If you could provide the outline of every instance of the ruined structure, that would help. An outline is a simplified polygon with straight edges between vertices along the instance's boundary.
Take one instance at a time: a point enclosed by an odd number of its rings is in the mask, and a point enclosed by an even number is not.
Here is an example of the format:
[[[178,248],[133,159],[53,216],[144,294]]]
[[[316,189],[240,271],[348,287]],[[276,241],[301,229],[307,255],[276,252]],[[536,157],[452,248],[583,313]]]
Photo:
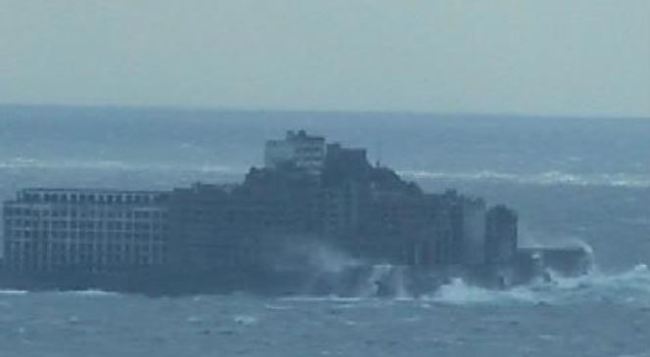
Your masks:
[[[526,280],[539,272],[539,251],[518,250],[516,213],[503,205],[488,207],[482,199],[463,196],[452,190],[439,194],[424,193],[416,183],[406,181],[390,168],[369,164],[365,149],[344,147],[336,143],[327,144],[324,138],[290,131],[283,140],[272,140],[266,143],[264,168],[251,168],[241,185],[197,184],[167,192],[139,192],[95,190],[28,189],[20,191],[16,199],[4,203],[5,268],[10,272],[28,274],[84,272],[115,277],[122,273],[131,278],[139,273],[169,283],[177,279],[187,287],[188,281],[195,281],[194,290],[223,286],[238,289],[266,284],[278,286],[291,281],[295,287],[310,281],[319,281],[320,270],[307,262],[309,253],[298,249],[319,244],[346,255],[357,264],[345,273],[353,286],[361,271],[379,286],[374,292],[386,291],[381,284],[396,274],[386,266],[410,271],[419,286],[423,276],[435,276],[437,281],[451,274],[467,274],[487,282],[497,280],[499,284]],[[318,291],[332,293],[332,280],[343,279],[338,275],[321,284]],[[568,267],[561,253],[548,254]],[[384,267],[368,274],[368,267]]]
[[[6,268],[19,272],[50,272],[71,270],[99,273],[109,271],[127,270],[136,267],[157,267],[167,263],[168,216],[167,193],[159,192],[59,189],[23,189],[18,194],[16,200],[5,202],[3,213],[4,220],[5,254]]]

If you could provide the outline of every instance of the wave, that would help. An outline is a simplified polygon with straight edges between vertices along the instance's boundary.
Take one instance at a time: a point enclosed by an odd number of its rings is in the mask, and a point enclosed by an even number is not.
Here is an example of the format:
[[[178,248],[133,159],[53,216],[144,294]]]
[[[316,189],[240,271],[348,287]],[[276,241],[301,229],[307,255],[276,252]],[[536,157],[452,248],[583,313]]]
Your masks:
[[[107,170],[130,171],[190,171],[208,173],[233,174],[242,174],[246,172],[244,169],[223,165],[206,164],[200,165],[168,163],[160,163],[154,164],[146,163],[135,163],[113,160],[94,160],[90,161],[68,160],[45,160],[30,158],[18,157],[6,160],[0,162],[0,169],[45,169],[70,170],[74,169],[85,170]]]
[[[583,276],[575,277],[563,277],[552,272],[550,281],[540,281],[503,290],[489,289],[469,284],[460,278],[456,278],[431,293],[418,296],[410,296],[406,294],[400,294],[389,298],[361,294],[357,296],[340,296],[336,295],[322,296],[292,296],[280,298],[284,302],[326,303],[349,304],[353,306],[364,305],[369,303],[373,306],[383,306],[387,303],[410,302],[429,304],[456,305],[470,306],[477,305],[498,305],[509,306],[516,304],[537,306],[556,305],[566,305],[590,303],[608,303],[638,306],[644,309],[650,309],[650,271],[645,264],[640,264],[630,270],[616,274],[607,274],[600,272],[596,269]]]
[[[550,171],[526,174],[521,174],[502,172],[489,171],[465,172],[437,172],[417,170],[401,170],[397,172],[402,176],[416,180],[443,180],[466,181],[511,182],[509,183],[544,185],[600,186],[646,188],[650,187],[650,175],[623,173],[580,174],[557,171]]]
[[[397,172],[404,177],[416,180],[439,180],[503,182],[525,184],[548,185],[601,186],[644,188],[650,187],[650,175],[646,174],[620,173],[602,173],[586,174],[557,171],[548,171],[532,173],[515,173],[486,170],[471,172],[452,172],[403,169]],[[213,164],[185,163],[146,163],[128,162],[116,160],[46,160],[24,157],[15,157],[0,161],[0,169],[16,169],[93,170],[140,171],[182,171],[215,174],[242,175],[246,173],[247,168],[243,167]]]
[[[118,297],[123,295],[117,292],[106,291],[97,289],[87,289],[89,290],[66,291],[57,292],[58,295],[76,296],[89,297]]]
[[[551,304],[566,304],[590,302],[602,302],[632,304],[639,304],[645,308],[650,307],[650,271],[646,264],[639,264],[632,269],[618,274],[605,274],[596,270],[584,276],[568,278],[552,273],[550,282],[532,284],[505,290],[491,290],[470,285],[458,278],[423,299],[439,303],[460,305],[483,304],[510,304],[514,303]]]
[[[116,292],[107,291],[96,289],[81,290],[61,291],[42,291],[38,290],[32,291],[28,290],[8,289],[0,289],[0,295],[17,295],[15,296],[24,295],[42,295],[53,294],[65,296],[72,296],[95,297],[115,297],[123,295]]]
[[[442,286],[433,294],[422,297],[426,300],[441,303],[460,305],[488,303],[509,303],[518,302],[539,303],[543,301],[530,288],[519,287],[507,290],[493,290],[467,284],[461,278],[455,278],[448,284]]]
[[[371,300],[378,300],[373,298],[351,296],[351,297],[342,296],[334,295],[321,296],[301,295],[294,296],[288,296],[279,298],[280,301],[295,302],[326,302],[349,303],[356,303],[365,302]]]

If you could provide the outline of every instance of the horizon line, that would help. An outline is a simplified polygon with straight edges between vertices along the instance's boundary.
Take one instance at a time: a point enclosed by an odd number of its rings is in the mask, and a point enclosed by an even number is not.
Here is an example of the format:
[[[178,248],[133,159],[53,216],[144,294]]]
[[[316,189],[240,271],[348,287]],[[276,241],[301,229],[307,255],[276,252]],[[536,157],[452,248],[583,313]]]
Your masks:
[[[310,109],[288,108],[254,108],[200,105],[176,105],[154,104],[150,105],[142,104],[118,104],[114,103],[98,104],[40,103],[0,103],[0,108],[36,108],[71,109],[86,110],[90,109],[113,110],[160,110],[184,112],[210,112],[281,113],[305,114],[309,113],[318,114],[339,114],[370,115],[374,114],[389,115],[427,116],[444,117],[484,117],[488,118],[503,117],[537,119],[559,119],[582,120],[604,119],[615,120],[649,120],[650,116],[631,115],[595,114],[588,115],[584,114],[542,114],[511,112],[455,112],[415,110],[405,110],[345,109]]]

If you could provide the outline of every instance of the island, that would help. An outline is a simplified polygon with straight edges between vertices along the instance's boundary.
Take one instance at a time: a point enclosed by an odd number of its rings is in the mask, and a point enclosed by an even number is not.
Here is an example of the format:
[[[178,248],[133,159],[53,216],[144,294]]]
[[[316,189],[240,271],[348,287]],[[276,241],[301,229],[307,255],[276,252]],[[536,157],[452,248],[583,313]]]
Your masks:
[[[501,204],[490,206],[481,198],[465,196],[452,189],[439,193],[425,193],[416,183],[405,180],[390,168],[368,162],[366,149],[345,147],[300,130],[287,132],[283,139],[266,141],[263,167],[250,169],[242,183],[220,184],[200,183],[167,191],[143,191],[84,188],[25,188],[3,204],[4,254],[0,275],[0,286],[27,290],[98,289],[149,294],[184,294],[246,292],[270,295],[410,296],[430,293],[455,278],[489,288],[502,289],[539,280],[549,281],[552,273],[567,275],[585,274],[590,268],[590,253],[579,247],[518,247],[518,215],[513,209]]]

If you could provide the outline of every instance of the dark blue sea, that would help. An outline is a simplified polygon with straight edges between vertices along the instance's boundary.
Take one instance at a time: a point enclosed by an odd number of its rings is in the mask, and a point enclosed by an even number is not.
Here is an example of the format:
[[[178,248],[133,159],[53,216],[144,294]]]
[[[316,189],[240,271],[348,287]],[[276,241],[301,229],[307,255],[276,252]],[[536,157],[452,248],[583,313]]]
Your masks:
[[[87,108],[0,106],[0,198],[6,200],[22,187],[88,187],[146,189],[169,189],[197,182],[238,182],[251,166],[261,166],[264,140],[283,136],[285,130],[302,128],[348,146],[367,147],[370,159],[391,167],[433,193],[453,187],[466,194],[485,197],[489,203],[505,203],[519,211],[521,245],[582,245],[591,248],[596,265],[589,275],[578,278],[555,278],[553,284],[522,286],[509,291],[488,291],[456,280],[432,295],[392,299],[291,296],[284,298],[266,298],[242,294],[156,298],[99,291],[67,292],[0,291],[0,357],[55,356],[539,356],[650,356],[650,127],[650,119],[556,118],[381,113],[228,111],[149,108]]]

